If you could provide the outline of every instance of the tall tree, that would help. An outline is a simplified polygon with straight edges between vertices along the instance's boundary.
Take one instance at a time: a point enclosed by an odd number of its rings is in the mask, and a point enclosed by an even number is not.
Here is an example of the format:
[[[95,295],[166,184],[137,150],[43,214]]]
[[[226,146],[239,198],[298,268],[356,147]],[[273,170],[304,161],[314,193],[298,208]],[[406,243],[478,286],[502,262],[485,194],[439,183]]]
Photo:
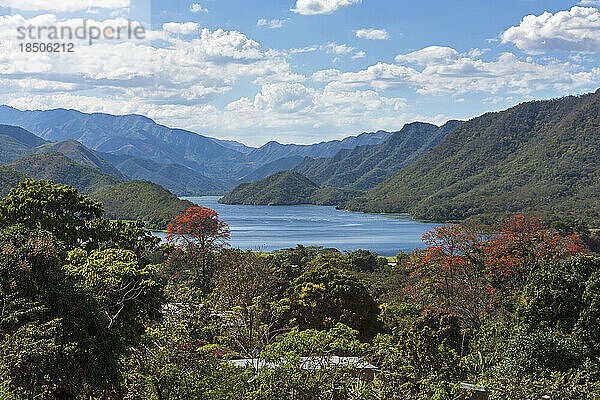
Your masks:
[[[184,213],[177,216],[168,226],[167,241],[175,246],[179,254],[183,254],[186,260],[192,268],[195,275],[196,284],[207,294],[210,290],[210,282],[213,271],[208,264],[209,254],[229,246],[230,230],[228,224],[220,220],[216,211],[203,207],[191,207]]]

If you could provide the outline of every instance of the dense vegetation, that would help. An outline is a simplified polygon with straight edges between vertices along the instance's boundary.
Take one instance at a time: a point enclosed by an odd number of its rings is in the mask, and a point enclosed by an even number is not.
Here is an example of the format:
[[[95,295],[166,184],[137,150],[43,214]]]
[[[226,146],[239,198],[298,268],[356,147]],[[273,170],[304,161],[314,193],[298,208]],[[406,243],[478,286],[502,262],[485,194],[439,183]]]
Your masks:
[[[0,166],[0,198],[6,196],[9,192],[11,188],[18,186],[18,184],[26,179],[26,175],[19,171],[7,166]]]
[[[294,171],[280,171],[268,177],[253,183],[242,183],[236,187],[219,200],[220,203],[229,204],[268,205],[285,205],[312,204],[311,198],[320,187],[304,176]]]
[[[303,174],[321,186],[328,186],[358,190],[365,190],[370,189],[389,178],[419,158],[438,143],[446,134],[459,125],[460,121],[450,121],[440,127],[430,124],[417,122],[405,125],[400,131],[392,134],[384,143],[371,146],[360,146],[353,149],[342,150],[331,158],[319,158],[315,159],[307,158],[293,170]]]
[[[143,220],[148,228],[157,229],[165,229],[174,216],[182,212],[194,204],[186,200],[182,200],[161,186],[148,181],[127,181],[103,188],[91,194],[91,197],[102,202],[106,218],[129,220]]]
[[[418,219],[435,220],[463,220],[471,217],[500,216],[516,212],[525,212],[547,218],[557,217],[566,220],[583,219],[593,224],[600,224],[600,90],[595,93],[553,100],[524,103],[503,112],[489,113],[464,123],[447,135],[436,147],[392,178],[372,190],[363,198],[352,201],[346,205],[347,209],[371,212],[409,212]]]
[[[13,400],[40,399],[182,400],[187,399],[426,399],[449,400],[470,396],[461,381],[485,387],[491,399],[592,399],[600,396],[600,259],[588,254],[582,243],[600,243],[596,234],[581,226],[556,225],[558,230],[548,228],[537,219],[519,214],[498,225],[443,225],[423,236],[426,247],[408,254],[399,253],[393,265],[366,249],[344,254],[332,249],[299,246],[265,255],[228,249],[229,226],[212,210],[194,206],[175,218],[169,226],[169,243],[163,245],[139,224],[103,219],[102,204],[78,193],[74,188],[28,179],[0,202],[0,398]],[[374,381],[359,373],[369,360],[378,368]]]
[[[117,178],[104,173],[96,168],[77,163],[63,154],[56,152],[48,152],[31,155],[17,160],[6,165],[20,171],[30,177],[36,179],[53,180],[59,183],[73,186],[83,193],[89,194],[108,186],[114,185],[120,182]]]

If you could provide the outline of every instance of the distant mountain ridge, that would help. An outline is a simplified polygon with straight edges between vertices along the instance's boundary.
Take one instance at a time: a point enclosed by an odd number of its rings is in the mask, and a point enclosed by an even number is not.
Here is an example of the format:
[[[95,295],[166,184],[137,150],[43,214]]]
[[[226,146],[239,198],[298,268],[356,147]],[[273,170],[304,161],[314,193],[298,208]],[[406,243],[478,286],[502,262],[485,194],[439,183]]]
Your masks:
[[[46,141],[19,127],[10,125],[0,125],[0,164],[11,162],[18,158],[24,157],[33,153],[33,148],[44,144],[47,142]]]
[[[77,141],[72,139],[69,139],[61,142],[47,143],[35,148],[35,153],[52,152],[57,152],[63,154],[72,160],[84,165],[97,168],[101,171],[120,180],[127,180],[129,178],[102,157],[96,152],[90,150]]]
[[[269,142],[259,148],[253,150],[248,153],[248,160],[255,163],[264,164],[283,158],[295,156],[305,156],[317,158],[324,157],[330,157],[343,149],[352,149],[358,146],[367,145],[373,145],[381,143],[388,139],[391,133],[381,130],[373,133],[366,132],[356,136],[350,136],[340,140],[334,140],[308,145],[284,144],[274,141]]]
[[[214,179],[207,177],[199,172],[179,164],[161,164],[144,158],[124,156],[115,156],[105,153],[105,157],[109,160],[125,175],[134,180],[147,180],[163,186],[179,196],[216,195],[223,194],[227,191],[227,187]]]
[[[22,127],[46,140],[55,142],[73,139],[92,150],[117,155],[125,155],[147,159],[163,164],[180,164],[226,184],[238,181],[264,165],[277,160],[296,156],[323,157],[330,157],[342,149],[349,149],[362,145],[378,144],[386,140],[391,133],[381,131],[351,136],[341,140],[335,140],[309,145],[282,144],[272,141],[258,148],[252,148],[236,141],[216,139],[182,129],[169,128],[141,115],[114,115],[102,113],[84,113],[76,110],[64,109],[22,111],[6,105],[0,107],[0,122]]]
[[[284,157],[268,163],[256,169],[249,174],[243,177],[240,181],[242,182],[253,182],[262,179],[279,171],[291,170],[303,161],[304,157],[302,156],[292,156],[290,157]]]
[[[149,118],[139,115],[113,115],[101,113],[89,114],[74,110],[60,109],[41,111],[22,111],[6,106],[0,106],[0,122],[9,120],[12,125],[18,125],[49,141],[61,141],[69,139],[75,139],[91,149],[97,151],[146,158],[165,164],[182,164],[217,179],[227,177],[223,172],[244,167],[238,162],[245,157],[243,153],[223,146],[210,138],[181,129],[173,129],[156,123]]]

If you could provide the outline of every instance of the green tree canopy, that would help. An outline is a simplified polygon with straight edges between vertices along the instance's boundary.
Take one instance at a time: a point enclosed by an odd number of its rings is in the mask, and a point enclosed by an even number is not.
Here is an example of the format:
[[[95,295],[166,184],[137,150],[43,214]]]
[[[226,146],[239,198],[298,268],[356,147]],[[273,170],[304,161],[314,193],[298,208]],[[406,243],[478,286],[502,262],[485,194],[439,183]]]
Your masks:
[[[87,223],[102,216],[103,210],[101,204],[85,196],[78,194],[77,190],[73,187],[55,184],[51,181],[43,180],[38,181],[29,179],[12,189],[5,199],[0,200],[0,227],[5,227],[20,223],[30,229],[41,229],[51,233],[68,247],[74,247],[83,242],[89,241],[94,232]]]
[[[371,339],[378,330],[378,306],[362,283],[348,272],[333,268],[317,266],[303,274],[293,282],[288,298],[293,322],[301,329],[312,329],[325,330],[333,328],[337,323],[342,323],[360,332],[361,339]]]

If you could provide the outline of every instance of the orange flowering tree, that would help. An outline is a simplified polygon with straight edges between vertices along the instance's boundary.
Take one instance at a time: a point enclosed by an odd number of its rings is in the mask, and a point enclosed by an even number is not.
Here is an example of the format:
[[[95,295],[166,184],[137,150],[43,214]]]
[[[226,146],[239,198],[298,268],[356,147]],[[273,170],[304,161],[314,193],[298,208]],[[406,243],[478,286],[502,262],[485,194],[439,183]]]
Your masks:
[[[230,232],[229,225],[225,222],[220,220],[217,212],[211,209],[203,207],[191,207],[184,213],[177,216],[168,226],[167,241],[175,246],[177,252],[185,255],[188,262],[193,268],[196,275],[196,281],[199,284],[209,276],[208,259],[210,254],[220,250],[229,246]],[[204,289],[208,290],[207,286]]]
[[[413,252],[411,256],[411,270],[409,282],[405,290],[407,295],[418,298],[422,305],[441,304],[463,317],[463,321],[469,326],[476,328],[480,323],[482,315],[494,311],[502,300],[512,295],[515,289],[522,287],[539,265],[548,262],[567,259],[583,251],[577,235],[562,236],[551,230],[537,218],[524,215],[517,215],[506,220],[501,226],[494,229],[477,230],[470,227],[454,224],[447,224],[436,228],[422,236],[427,248]]]
[[[562,236],[553,231],[538,218],[520,214],[509,218],[501,225],[499,234],[495,235],[487,244],[486,251],[487,255],[486,260],[490,276],[497,286],[508,285],[524,285],[537,267],[541,264],[559,260],[565,260],[576,254],[583,252],[583,247],[578,236],[574,234]]]

